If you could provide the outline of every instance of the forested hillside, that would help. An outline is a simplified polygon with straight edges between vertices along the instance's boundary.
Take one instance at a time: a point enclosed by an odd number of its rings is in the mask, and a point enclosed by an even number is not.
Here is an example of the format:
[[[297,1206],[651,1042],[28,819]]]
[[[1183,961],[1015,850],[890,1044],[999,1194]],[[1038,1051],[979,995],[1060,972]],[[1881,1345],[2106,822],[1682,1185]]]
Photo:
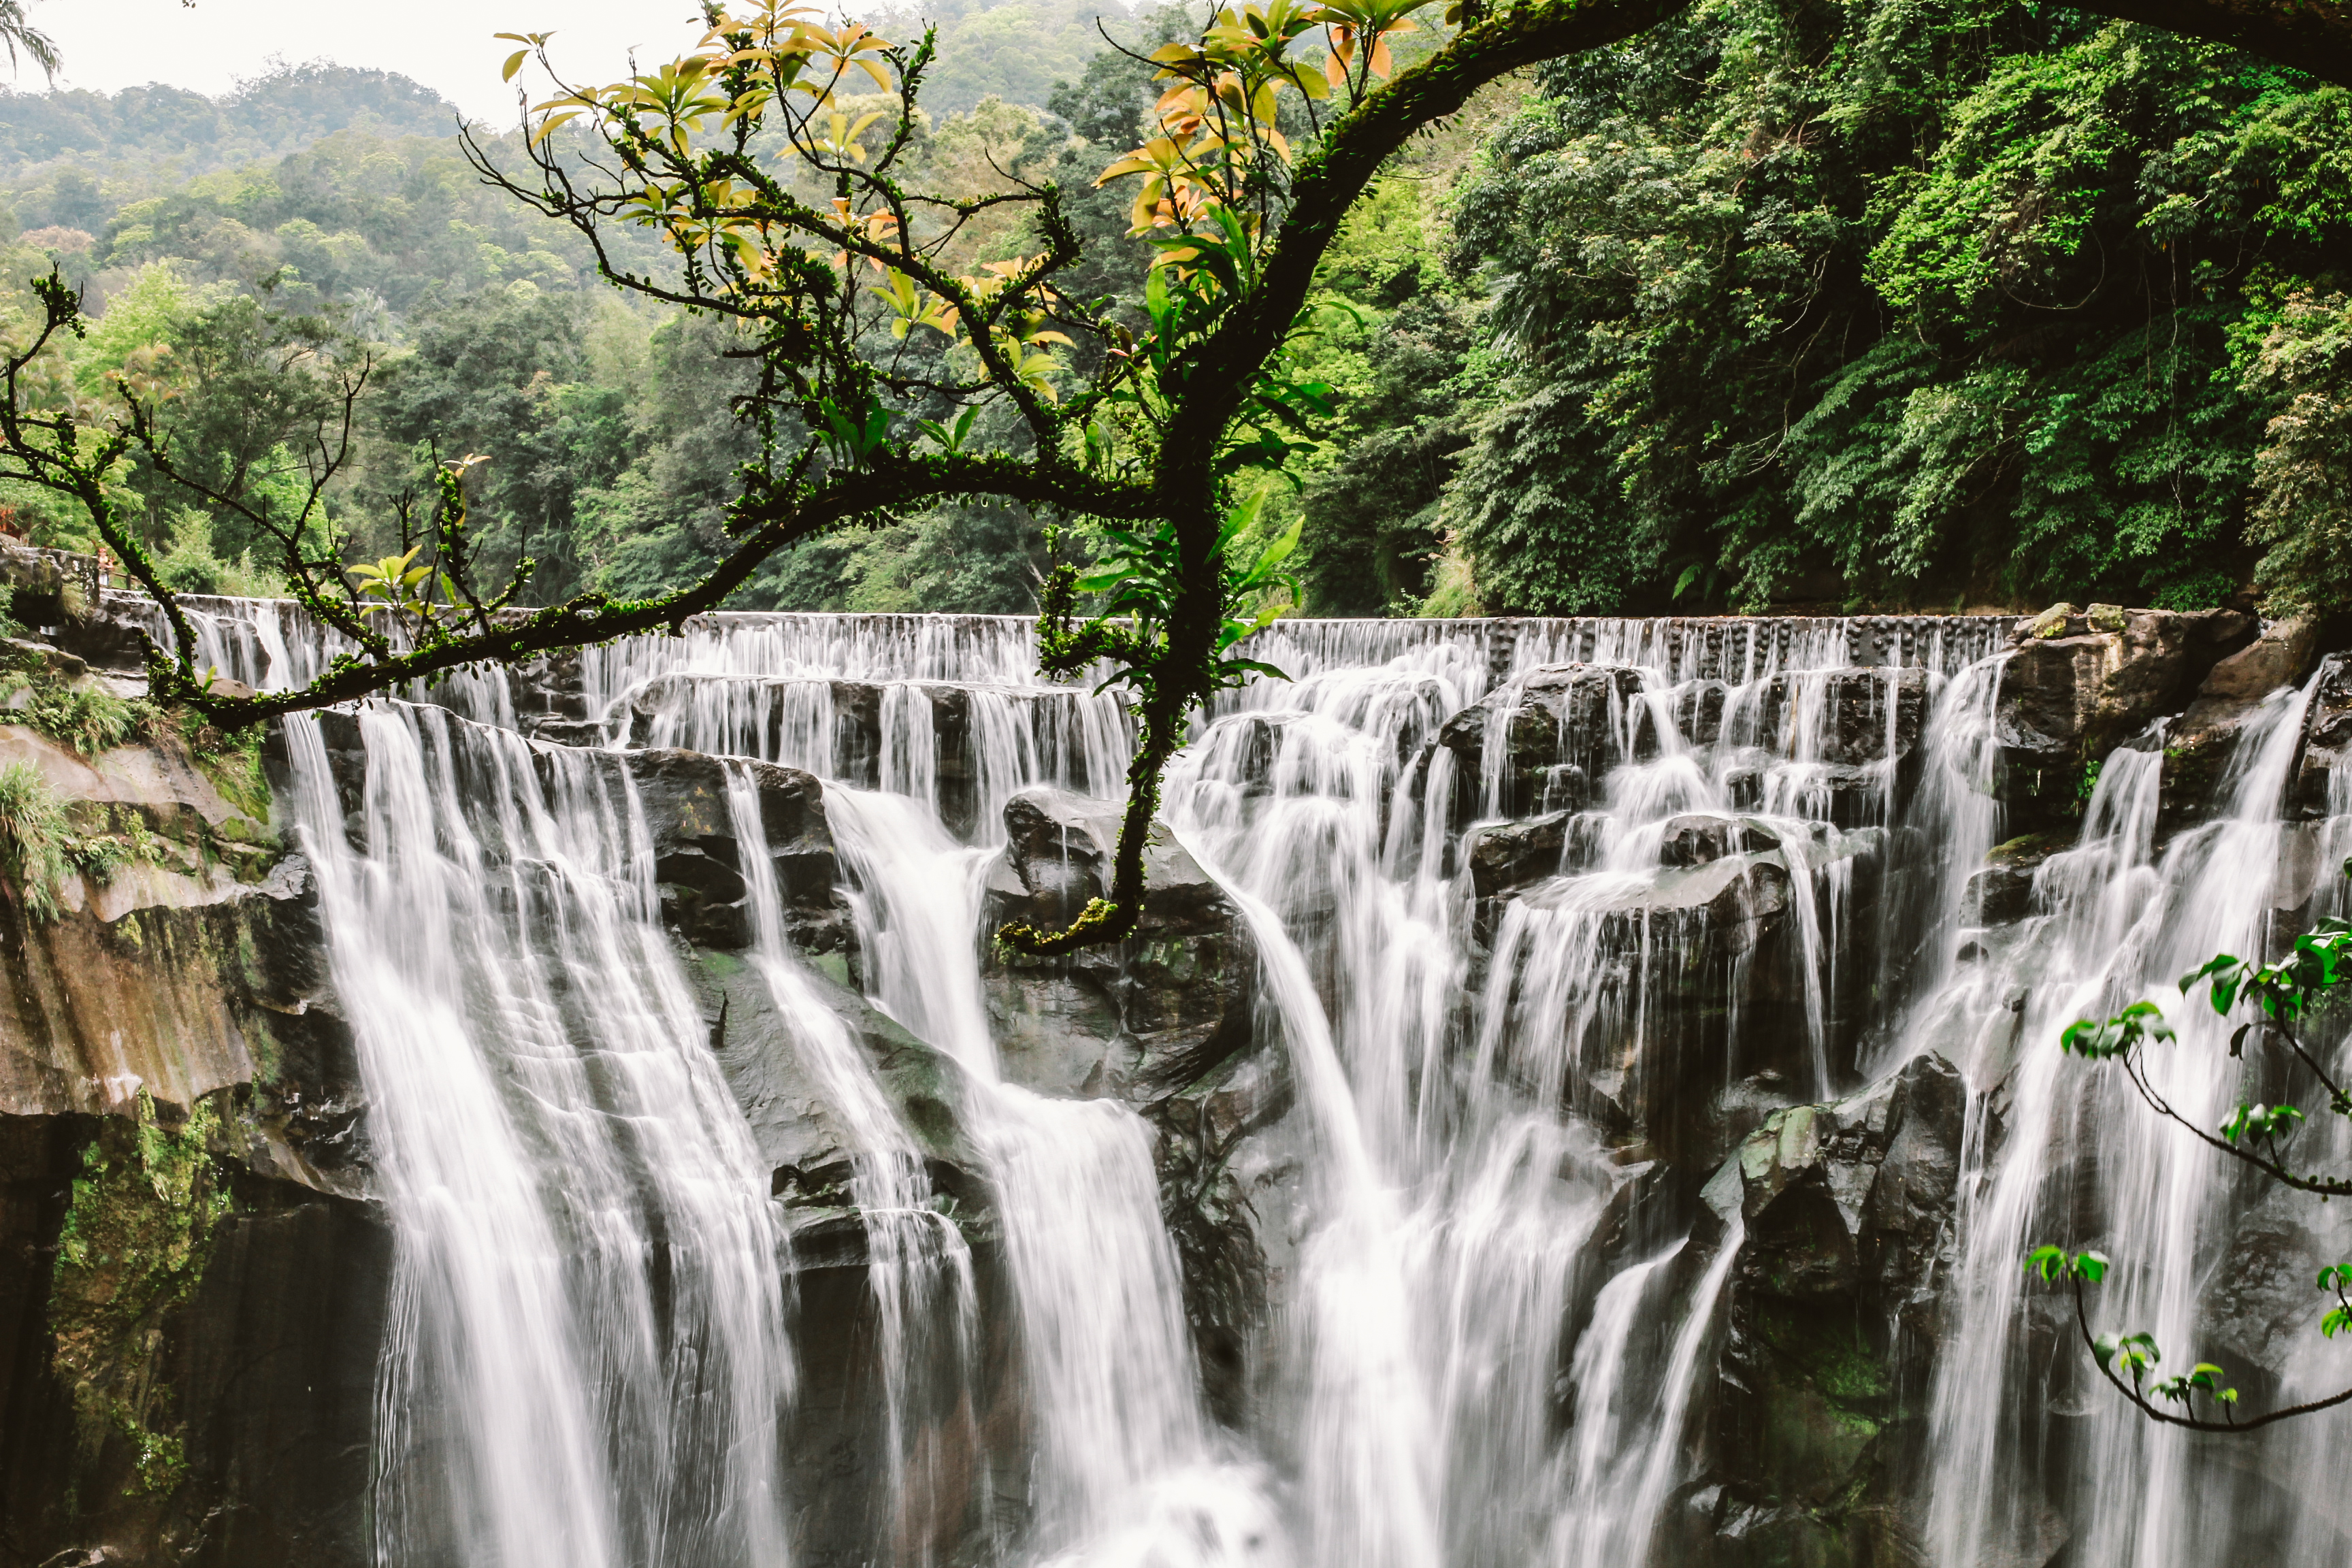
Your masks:
[[[1365,500],[1316,512],[1318,549],[1332,560],[1370,554],[1392,603],[1427,593],[1442,532],[1471,563],[1487,609],[1570,611],[1804,602],[1934,606],[2096,597],[2189,608],[2219,603],[2254,575],[2277,602],[2343,598],[2340,397],[2344,274],[2352,258],[2352,100],[2244,55],[2057,9],[1890,0],[1845,7],[1729,0],[1619,48],[1555,67],[1444,203],[1443,254],[1408,305],[1429,347],[1406,383],[1429,403],[1349,450],[1324,486]],[[2335,438],[2268,423],[2300,395],[2303,425],[2336,419]],[[1360,573],[1325,574],[1334,605]]]
[[[1304,515],[1304,579],[1315,611],[1352,614],[1976,605],[2106,598],[2193,608],[2254,591],[2276,607],[2347,608],[2352,469],[2352,98],[2227,50],[2050,8],[1888,1],[1721,0],[1631,43],[1499,86],[1405,157],[1335,247],[1296,357],[1334,393],[1337,418],[1266,487],[1261,531]],[[539,560],[533,596],[653,591],[708,567],[749,437],[728,415],[746,371],[719,323],[632,307],[596,282],[585,240],[480,184],[437,98],[398,77],[300,66],[215,101],[169,90],[0,99],[0,174],[15,235],[0,262],[15,286],[56,261],[103,311],[55,375],[90,398],[124,370],[163,390],[221,491],[289,495],[322,396],[302,368],[322,355],[375,359],[331,503],[368,549],[394,547],[401,510],[432,458],[488,454],[475,510],[489,554]],[[1103,47],[1092,8],[1034,3],[943,11],[919,178],[981,193],[1014,177],[1058,179],[1096,258],[1084,286],[1139,310],[1145,246],[1128,236],[1132,190],[1092,187],[1154,99],[1149,65]],[[961,505],[805,545],[753,581],[746,606],[1022,612],[1032,606],[1043,521],[998,505]],[[236,517],[142,468],[121,475],[183,586],[267,590]],[[85,544],[77,520],[30,493],[0,497],[37,538]],[[1034,235],[986,231],[973,265],[1034,251]],[[1118,14],[1105,24],[1147,48],[1175,24]],[[641,271],[665,264],[649,244],[614,258]]]

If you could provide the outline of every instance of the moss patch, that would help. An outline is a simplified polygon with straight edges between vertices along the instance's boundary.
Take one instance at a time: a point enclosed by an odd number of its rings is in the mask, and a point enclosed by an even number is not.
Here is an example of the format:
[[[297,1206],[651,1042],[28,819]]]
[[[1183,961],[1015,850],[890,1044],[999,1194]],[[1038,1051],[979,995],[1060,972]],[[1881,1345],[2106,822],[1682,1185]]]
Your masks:
[[[111,1120],[86,1150],[60,1234],[48,1307],[57,1372],[72,1390],[80,1440],[92,1459],[110,1436],[129,1444],[136,1475],[126,1495],[166,1495],[185,1479],[185,1458],[181,1424],[171,1418],[174,1396],[163,1372],[165,1334],[172,1316],[193,1297],[209,1260],[214,1226],[229,1206],[208,1146],[220,1123],[214,1106],[201,1102],[176,1129],[163,1124],[152,1100],[142,1090],[131,1125]]]
[[[208,725],[198,727],[187,736],[191,753],[199,769],[227,801],[257,823],[267,823],[271,816],[272,795],[262,760],[263,727],[256,723],[227,734]],[[224,825],[223,832],[242,824]]]

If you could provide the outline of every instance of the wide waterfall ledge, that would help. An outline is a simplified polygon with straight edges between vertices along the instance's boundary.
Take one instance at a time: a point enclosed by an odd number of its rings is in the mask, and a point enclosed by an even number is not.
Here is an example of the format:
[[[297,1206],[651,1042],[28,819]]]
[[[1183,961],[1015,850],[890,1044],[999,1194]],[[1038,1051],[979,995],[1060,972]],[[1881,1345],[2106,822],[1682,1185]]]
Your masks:
[[[89,755],[41,727],[29,693],[131,695],[153,605],[117,593],[13,654],[26,671],[0,745],[78,850],[18,846],[5,918],[0,1230],[0,1545],[10,1563],[291,1568],[2015,1568],[2352,1563],[2327,1455],[2352,1436],[2340,1412],[2215,1439],[2144,1422],[2074,1344],[2069,1300],[2029,1286],[2023,1251],[2053,1237],[2117,1258],[2100,1310],[2228,1373],[2252,1409],[2352,1383],[2316,1334],[2311,1276],[2352,1254],[2336,1213],[2254,1183],[2057,1046],[2071,1021],[2161,995],[2184,1037],[2151,1070],[2191,1121],[2219,1126],[2245,1074],[2168,987],[2214,952],[2258,955],[2352,908],[2352,660],[2313,628],[2227,612],[1677,620],[1279,621],[1251,649],[1291,676],[1223,694],[1171,769],[1139,929],[1121,945],[1034,962],[990,940],[1008,921],[1066,921],[1106,887],[1134,725],[1116,696],[1039,678],[1031,623],[1003,617],[732,614],[230,739],[160,725]],[[303,682],[343,649],[284,603],[190,598],[205,662],[257,689]]]

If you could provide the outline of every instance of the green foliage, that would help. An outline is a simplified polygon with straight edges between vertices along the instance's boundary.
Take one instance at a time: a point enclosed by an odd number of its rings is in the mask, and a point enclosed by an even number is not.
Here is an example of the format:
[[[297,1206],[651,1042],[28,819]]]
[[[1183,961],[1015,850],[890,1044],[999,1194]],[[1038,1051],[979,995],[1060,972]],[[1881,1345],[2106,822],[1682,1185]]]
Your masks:
[[[2270,370],[2248,374],[2294,280],[2330,278],[2352,262],[2352,205],[2330,174],[2352,163],[2352,99],[2245,56],[2129,25],[2000,3],[1940,8],[1887,0],[1828,11],[1766,0],[1696,9],[1619,47],[1545,68],[1545,90],[1495,136],[1460,192],[1454,265],[1490,291],[1483,331],[1516,364],[1449,502],[1491,599],[1528,611],[1691,608],[1690,594],[1743,609],[1790,600],[1913,605],[2071,597],[2202,608],[2237,591],[2259,546],[2271,551],[2262,584],[2284,605],[2339,591],[2340,533],[2337,340],[2314,313],[2272,339]],[[2273,521],[2246,515],[2266,418],[2300,392],[2310,435],[2291,457],[2267,458]]]
[[[131,1495],[161,1495],[172,1492],[185,1477],[184,1438],[171,1415],[173,1394],[161,1366],[165,1329],[173,1314],[194,1296],[210,1258],[215,1229],[230,1206],[209,1148],[220,1130],[218,1114],[209,1102],[199,1102],[178,1127],[166,1126],[144,1089],[136,1096],[132,1126],[106,1125],[85,1151],[59,1236],[47,1313],[55,1347],[54,1365],[70,1386],[83,1440],[93,1448],[110,1435],[128,1443],[134,1469]]]
[[[312,62],[278,66],[220,99],[154,83],[107,95],[85,89],[0,95],[0,143],[8,153],[0,176],[16,182],[46,165],[65,162],[104,169],[175,164],[190,175],[292,153],[345,128],[365,124],[387,135],[446,136],[457,111],[431,90],[397,74]]]
[[[73,870],[64,849],[70,837],[62,803],[32,763],[18,762],[0,766],[0,856],[22,909],[37,920],[54,919],[58,912],[56,888]]]
[[[2313,930],[2297,935],[2287,955],[2275,963],[2261,963],[2221,954],[2180,979],[2179,987],[2185,995],[2201,982],[2210,982],[2209,1000],[2215,1013],[2225,1016],[2242,1001],[2252,1005],[2269,1018],[2294,1022],[2326,1000],[2334,988],[2352,980],[2352,922],[2332,917],[2322,920]],[[2347,862],[2346,876],[2352,876],[2352,862]],[[2243,1030],[2233,1043],[2233,1052],[2243,1037]]]
[[[143,700],[124,699],[95,683],[78,683],[14,673],[0,677],[0,694],[12,698],[22,692],[26,700],[8,716],[89,758],[125,743],[145,733],[154,716],[153,707]]]
[[[1048,668],[1072,674],[1102,659],[1114,667],[1097,689],[1127,684],[1145,701],[1155,688],[1185,586],[1180,542],[1172,523],[1163,522],[1149,532],[1112,529],[1103,531],[1112,553],[1087,573],[1066,564],[1056,568],[1044,590],[1044,658]],[[1230,655],[1233,648],[1296,605],[1297,579],[1285,568],[1301,536],[1298,522],[1255,552],[1244,548],[1244,537],[1256,520],[1257,504],[1250,501],[1228,511],[1213,544],[1222,583],[1209,690],[1242,685],[1254,674],[1286,679],[1285,673],[1262,662]],[[1074,626],[1075,595],[1099,595],[1099,607],[1091,620]]]
[[[2093,1283],[2100,1282],[2110,1266],[2109,1260],[2102,1254],[2093,1250],[2072,1255],[2057,1246],[2044,1245],[2032,1249],[2025,1261],[2025,1270],[2049,1282],[2076,1278]]]
[[[2061,1049],[2094,1060],[2107,1059],[2132,1051],[2147,1041],[2171,1041],[2176,1036],[2156,1004],[2144,1000],[2128,1005],[2116,1015],[2103,1020],[2080,1020],[2069,1025],[2061,1036]]]
[[[2281,611],[2326,616],[2352,610],[2352,301],[2338,292],[2321,296],[2301,291],[2288,298],[2255,356],[2248,384],[2280,409],[2266,427],[2270,442],[2256,458],[2250,538],[2265,547],[2256,580]]]

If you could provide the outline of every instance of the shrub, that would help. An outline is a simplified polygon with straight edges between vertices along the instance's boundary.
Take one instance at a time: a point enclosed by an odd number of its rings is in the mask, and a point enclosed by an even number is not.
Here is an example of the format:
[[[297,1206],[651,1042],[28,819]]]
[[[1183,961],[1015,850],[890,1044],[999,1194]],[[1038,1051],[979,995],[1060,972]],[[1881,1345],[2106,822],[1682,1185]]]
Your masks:
[[[74,870],[66,851],[70,840],[62,802],[32,764],[19,762],[0,768],[0,861],[15,883],[20,905],[37,919],[54,919],[58,911],[55,888]]]

